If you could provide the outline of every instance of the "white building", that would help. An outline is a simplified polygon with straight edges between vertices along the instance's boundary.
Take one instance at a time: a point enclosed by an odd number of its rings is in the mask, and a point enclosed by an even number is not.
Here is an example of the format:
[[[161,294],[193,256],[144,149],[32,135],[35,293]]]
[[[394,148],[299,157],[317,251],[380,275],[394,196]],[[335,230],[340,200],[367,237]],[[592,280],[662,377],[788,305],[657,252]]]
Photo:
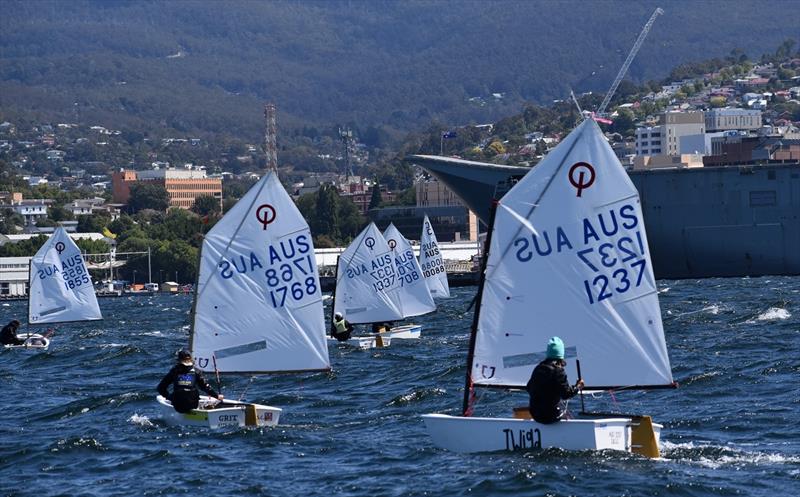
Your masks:
[[[761,110],[735,108],[711,109],[705,112],[705,124],[707,132],[737,130],[756,130],[760,128],[762,124]]]
[[[0,257],[0,299],[11,297],[23,297],[27,295],[29,276],[29,264],[32,257]]]
[[[25,226],[31,226],[36,224],[36,220],[47,217],[47,210],[52,201],[53,200],[23,200],[9,206],[7,206],[25,219]]]

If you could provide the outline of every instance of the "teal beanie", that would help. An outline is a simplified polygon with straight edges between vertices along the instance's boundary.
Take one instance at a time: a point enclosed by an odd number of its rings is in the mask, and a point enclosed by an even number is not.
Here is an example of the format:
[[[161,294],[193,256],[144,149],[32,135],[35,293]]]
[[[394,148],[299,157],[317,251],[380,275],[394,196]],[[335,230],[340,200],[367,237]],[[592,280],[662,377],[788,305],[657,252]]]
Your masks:
[[[564,359],[564,345],[562,341],[559,337],[551,337],[548,342],[546,357],[549,359]]]

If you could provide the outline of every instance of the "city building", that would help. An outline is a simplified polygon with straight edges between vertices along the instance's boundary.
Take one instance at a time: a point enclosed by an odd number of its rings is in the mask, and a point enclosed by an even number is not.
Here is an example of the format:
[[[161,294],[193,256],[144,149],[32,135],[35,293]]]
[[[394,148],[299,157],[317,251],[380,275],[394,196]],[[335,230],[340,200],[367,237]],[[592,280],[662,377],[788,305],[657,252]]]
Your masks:
[[[31,199],[29,200],[20,200],[9,205],[5,206],[13,210],[24,218],[26,227],[35,226],[38,219],[42,219],[47,217],[48,208],[53,202],[52,200],[42,199]]]
[[[738,130],[758,130],[762,125],[762,115],[761,110],[733,108],[723,108],[721,109],[713,109],[705,112],[705,126],[707,132]]]
[[[29,274],[29,264],[32,257],[0,257],[0,299],[15,297],[22,297],[26,296],[28,292]]]
[[[478,237],[478,220],[476,215],[466,207],[460,199],[442,183],[433,178],[418,180],[415,186],[416,190],[416,206],[394,206],[369,210],[368,216],[382,231],[392,222],[404,236],[411,240],[419,240],[425,215],[429,217],[438,241],[442,242],[465,241],[476,241]]]
[[[681,138],[693,135],[701,135],[705,133],[705,122],[703,112],[696,111],[686,112],[669,111],[660,116],[659,125],[651,127],[641,127],[636,129],[636,155],[679,155],[683,153],[692,153],[695,151],[682,148]],[[693,144],[688,148],[694,148]]]
[[[170,197],[170,208],[190,209],[194,204],[196,198],[202,196],[212,196],[220,201],[220,207],[222,203],[222,178],[208,178],[204,169],[157,169],[143,171],[123,170],[113,173],[112,178],[113,202],[123,204],[127,203],[130,197],[130,186],[137,182],[153,182],[164,186]]]

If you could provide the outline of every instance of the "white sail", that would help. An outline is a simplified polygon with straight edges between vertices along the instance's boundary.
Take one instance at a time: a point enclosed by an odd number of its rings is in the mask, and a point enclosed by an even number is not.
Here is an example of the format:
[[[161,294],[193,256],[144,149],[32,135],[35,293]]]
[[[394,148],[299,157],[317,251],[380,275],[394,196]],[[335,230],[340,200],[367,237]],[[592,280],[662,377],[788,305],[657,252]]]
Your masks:
[[[399,301],[403,317],[410,317],[422,315],[436,310],[436,305],[426,284],[420,265],[415,256],[410,243],[391,222],[383,234],[389,247],[393,252],[398,279],[400,280]]]
[[[335,294],[334,311],[342,313],[349,322],[356,324],[398,320],[403,318],[398,298],[398,291],[400,287],[400,281],[396,272],[391,250],[386,241],[374,223],[370,223],[355,239],[339,258]]]
[[[477,385],[525,386],[535,365],[544,358],[548,337],[560,336],[566,345],[571,380],[575,380],[575,359],[579,359],[586,387],[670,385],[673,381],[665,342],[657,294],[638,193],[594,120],[585,120],[500,200],[496,211],[480,311],[471,377]]]
[[[312,239],[308,225],[274,172],[270,172],[252,187],[206,235],[202,248],[191,345],[196,365],[204,371],[237,372],[265,372],[321,370],[330,368],[325,330],[321,292]]]
[[[92,282],[79,248],[62,227],[58,227],[31,260],[29,280],[29,324],[39,324],[102,319]]]
[[[450,293],[445,266],[438,244],[437,238],[427,215],[425,214],[422,232],[420,240],[420,265],[430,292],[433,297],[450,297]]]

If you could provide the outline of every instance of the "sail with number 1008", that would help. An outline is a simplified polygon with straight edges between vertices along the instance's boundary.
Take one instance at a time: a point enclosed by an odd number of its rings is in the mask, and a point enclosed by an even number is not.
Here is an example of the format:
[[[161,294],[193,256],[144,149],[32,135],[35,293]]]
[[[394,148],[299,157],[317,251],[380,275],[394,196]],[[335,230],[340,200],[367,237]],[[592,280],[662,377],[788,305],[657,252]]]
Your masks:
[[[544,359],[548,337],[560,336],[567,345],[568,376],[576,378],[578,361],[587,390],[674,387],[638,194],[595,121],[585,120],[495,205],[476,310],[468,360],[463,418],[438,414],[423,416],[436,444],[452,450],[469,452],[521,448],[507,435],[536,430],[538,447],[556,446],[567,449],[604,449],[636,450],[644,443],[647,455],[657,454],[661,426],[650,423],[649,417],[615,416],[593,417],[589,414],[552,424],[541,424],[529,419],[468,417],[472,411],[470,391],[474,387],[524,388],[534,367]]]
[[[423,227],[420,240],[420,256],[419,260],[422,271],[431,294],[435,298],[450,298],[450,293],[446,270],[443,259],[434,230],[430,221],[426,213],[424,218]]]
[[[202,371],[236,374],[325,371],[330,369],[323,313],[322,297],[311,234],[308,225],[274,172],[270,172],[248,191],[206,235],[202,247],[198,280],[194,305],[190,346],[196,368]],[[200,408],[187,415],[176,413],[159,397],[173,421],[217,427],[227,424],[257,426],[277,424],[280,408],[225,400],[220,406],[206,397],[208,409]]]

